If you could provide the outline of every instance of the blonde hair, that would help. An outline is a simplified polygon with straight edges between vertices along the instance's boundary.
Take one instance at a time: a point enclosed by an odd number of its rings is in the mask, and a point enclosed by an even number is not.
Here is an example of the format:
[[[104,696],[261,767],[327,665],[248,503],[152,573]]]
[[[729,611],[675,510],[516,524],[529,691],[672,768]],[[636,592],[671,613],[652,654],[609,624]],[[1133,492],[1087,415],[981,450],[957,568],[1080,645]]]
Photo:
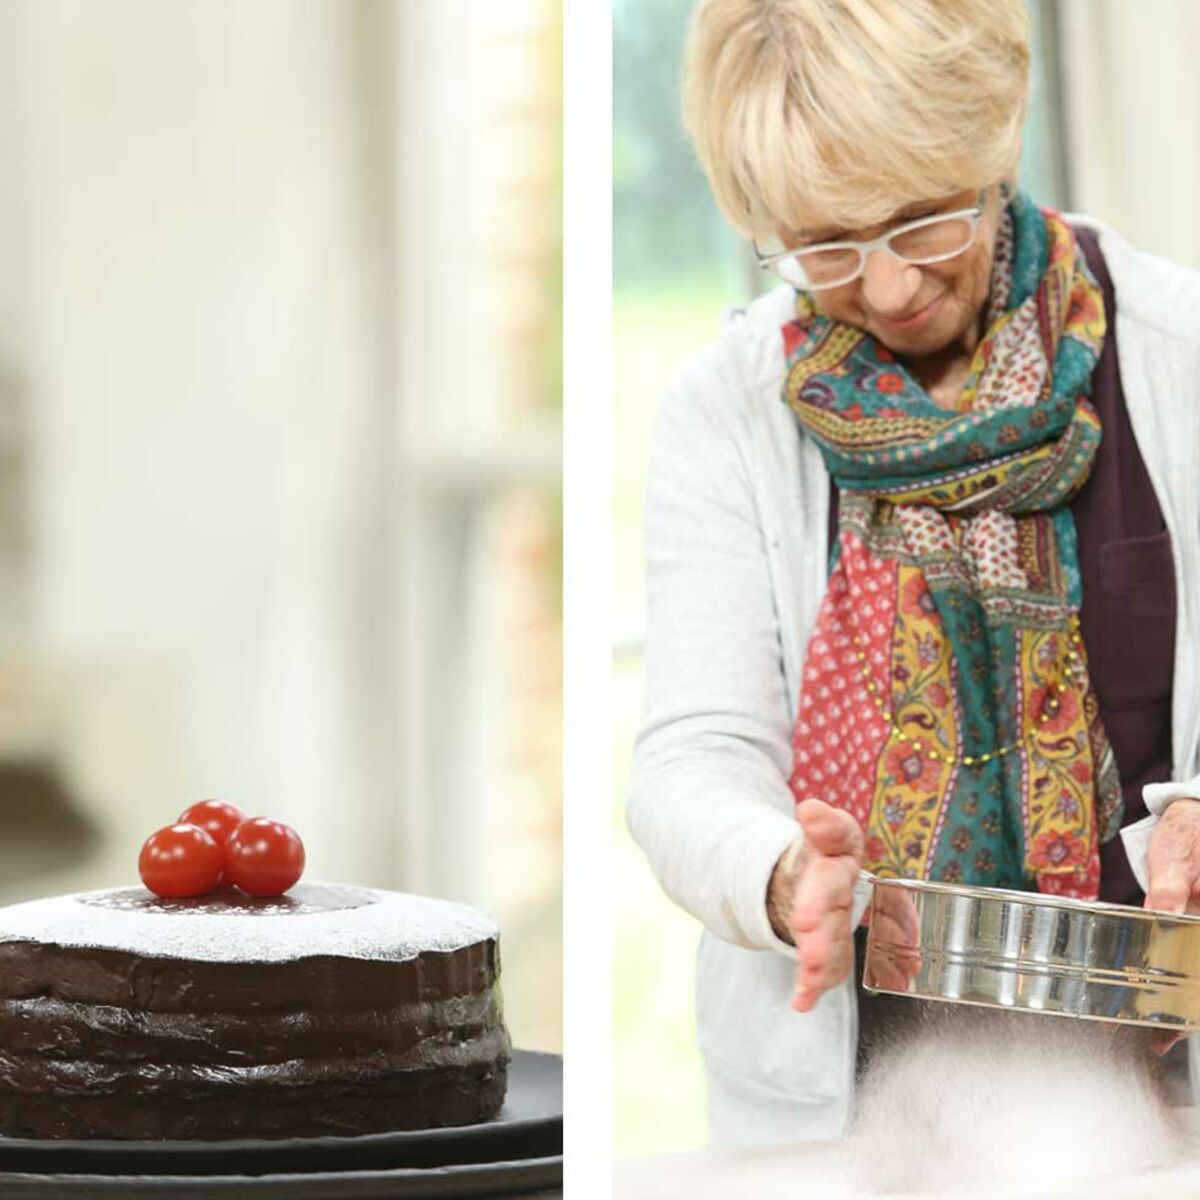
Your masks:
[[[853,229],[883,222],[900,207],[1014,177],[1019,157],[1029,75],[1029,20],[1022,0],[701,0],[693,15],[688,39],[683,86],[683,117],[719,208],[736,229],[756,237],[802,228],[804,215],[818,210],[823,218]]]

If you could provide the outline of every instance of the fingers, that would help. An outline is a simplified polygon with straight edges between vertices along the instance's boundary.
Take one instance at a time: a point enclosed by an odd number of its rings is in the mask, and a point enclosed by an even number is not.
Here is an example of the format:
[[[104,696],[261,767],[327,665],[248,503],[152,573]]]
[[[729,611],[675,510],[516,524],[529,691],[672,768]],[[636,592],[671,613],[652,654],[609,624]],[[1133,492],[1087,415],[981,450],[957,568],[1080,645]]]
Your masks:
[[[853,857],[857,864],[861,863],[863,852],[863,836],[857,821],[847,812],[815,799],[807,799],[797,804],[796,815],[812,848],[821,854],[834,856],[847,855]]]
[[[804,832],[808,858],[795,893],[788,922],[797,949],[796,989],[792,1007],[801,1012],[811,1010],[824,992],[842,981],[853,967],[854,954],[850,919],[853,894],[862,858],[863,840],[860,828],[851,814],[812,798],[798,804],[796,814]]]
[[[839,857],[813,857],[808,861],[796,892],[788,925],[797,936],[797,941],[817,928],[828,913],[837,911],[848,928],[854,887],[858,874],[857,862],[853,858],[843,856]]]
[[[817,927],[805,936],[797,949],[796,988],[793,1006],[798,1012],[811,1010],[823,993],[846,978],[853,966],[853,945],[845,910],[835,910],[829,912]]]
[[[1200,874],[1200,809],[1194,802],[1180,801],[1169,809],[1155,829],[1148,846],[1146,865],[1149,884],[1145,907],[1178,914],[1184,913]]]
[[[806,972],[820,977],[829,966],[833,958],[842,952],[843,945],[850,942],[844,910],[831,910],[821,920],[803,939],[797,947],[796,960]]]
[[[897,889],[883,889],[876,890],[876,902],[871,924],[873,941],[884,949],[870,957],[872,986],[888,991],[905,991],[920,969],[920,956],[917,948],[920,940],[919,920],[911,898]]]
[[[865,978],[869,987],[879,990],[893,992],[905,992],[919,970],[920,965],[916,957],[897,954],[889,957],[877,956],[873,960],[869,960]]]
[[[854,883],[857,878],[857,864],[853,858],[843,856],[834,858],[815,857],[809,861],[799,886],[790,921],[796,947],[796,992],[793,1005],[798,1011],[807,1011],[813,1007],[822,993],[843,980],[853,965],[853,947],[850,917]]]
[[[794,1010],[801,1013],[809,1011],[816,1005],[822,995],[831,988],[842,982],[850,972],[853,962],[853,955],[850,946],[839,947],[838,951],[821,971],[797,967],[796,978],[797,982],[793,1006]]]
[[[888,922],[893,936],[907,946],[914,947],[918,944],[920,934],[919,919],[916,907],[911,897],[901,889],[884,887],[877,890],[874,905],[875,919],[882,919]]]
[[[1150,887],[1145,900],[1145,908],[1181,915],[1185,912],[1192,888],[1192,877],[1186,869],[1174,864],[1159,868],[1158,873],[1150,875]]]

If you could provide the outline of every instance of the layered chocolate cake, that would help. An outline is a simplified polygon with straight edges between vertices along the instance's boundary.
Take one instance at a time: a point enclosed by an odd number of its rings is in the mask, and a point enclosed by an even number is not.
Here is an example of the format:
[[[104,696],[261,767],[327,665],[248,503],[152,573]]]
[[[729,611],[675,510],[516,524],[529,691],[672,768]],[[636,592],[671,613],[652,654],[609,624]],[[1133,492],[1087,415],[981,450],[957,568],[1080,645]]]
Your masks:
[[[491,922],[464,906],[408,895],[350,887],[300,884],[284,897],[257,900],[230,889],[192,900],[161,900],[140,888],[78,894],[0,908],[0,1134],[43,1138],[214,1139],[357,1134],[481,1122],[496,1115],[504,1100],[510,1048],[499,996],[498,930]]]

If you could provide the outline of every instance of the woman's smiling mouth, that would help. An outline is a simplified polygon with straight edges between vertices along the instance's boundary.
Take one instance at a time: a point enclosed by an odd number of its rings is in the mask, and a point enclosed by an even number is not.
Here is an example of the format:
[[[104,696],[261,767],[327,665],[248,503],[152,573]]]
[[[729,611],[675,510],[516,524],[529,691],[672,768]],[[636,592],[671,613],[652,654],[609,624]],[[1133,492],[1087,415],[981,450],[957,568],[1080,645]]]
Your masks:
[[[917,328],[929,320],[939,309],[946,293],[942,293],[922,308],[906,317],[900,318],[890,318],[878,314],[873,318],[881,327],[890,332],[908,331]]]

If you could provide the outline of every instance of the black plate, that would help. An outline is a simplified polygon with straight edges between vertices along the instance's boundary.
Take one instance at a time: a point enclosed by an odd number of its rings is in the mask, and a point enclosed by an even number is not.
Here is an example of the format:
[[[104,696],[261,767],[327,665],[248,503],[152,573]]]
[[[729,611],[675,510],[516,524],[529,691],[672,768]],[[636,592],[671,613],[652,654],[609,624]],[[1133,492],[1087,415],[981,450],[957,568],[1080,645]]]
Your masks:
[[[385,1200],[449,1200],[461,1197],[507,1197],[511,1200],[562,1200],[562,1156],[517,1162],[457,1165],[426,1170],[390,1170],[312,1174],[274,1174],[255,1177],[226,1175],[205,1177],[178,1175],[124,1177],[107,1175],[62,1174],[54,1175],[0,1174],[0,1195],[6,1200],[173,1200]]]
[[[562,1063],[561,1056],[517,1050],[512,1057],[506,1103],[496,1120],[477,1125],[343,1137],[205,1142],[17,1139],[0,1137],[0,1172],[46,1175],[213,1176],[298,1174],[447,1167],[468,1164],[491,1164],[554,1157],[562,1154]],[[0,1176],[6,1186],[11,1186],[8,1176]]]

